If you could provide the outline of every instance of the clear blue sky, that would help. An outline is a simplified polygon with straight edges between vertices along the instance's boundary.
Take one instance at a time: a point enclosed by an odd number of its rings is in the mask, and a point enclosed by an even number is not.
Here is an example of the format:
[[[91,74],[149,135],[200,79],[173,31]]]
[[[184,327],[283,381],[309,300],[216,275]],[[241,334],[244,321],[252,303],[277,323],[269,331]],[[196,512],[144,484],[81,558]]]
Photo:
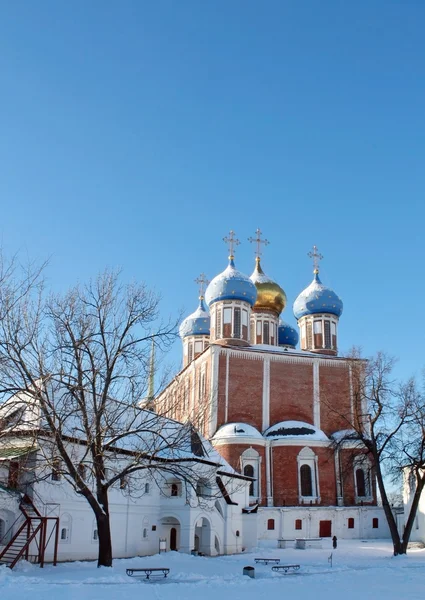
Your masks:
[[[406,377],[425,366],[423,302],[425,295],[424,267],[425,185],[425,5],[424,1],[361,0],[353,2],[217,0],[95,1],[20,0],[0,3],[0,151],[1,237],[7,253],[20,251],[39,261],[49,257],[48,280],[57,292],[110,266],[121,266],[127,279],[142,279],[163,294],[163,314],[176,314],[180,307],[191,313],[197,305],[196,276],[203,270],[211,278],[226,267],[227,250],[221,240],[232,227],[243,243],[236,254],[237,267],[248,274],[254,269],[253,249],[246,240],[259,226],[271,243],[264,252],[262,268],[285,288],[290,303],[282,317],[294,324],[291,307],[296,295],[312,280],[311,264],[306,254],[314,243],[323,254],[321,278],[341,296],[346,306],[340,324],[341,351],[359,343],[367,355],[381,348],[400,357],[398,373]],[[181,350],[177,344],[172,357],[178,362]]]

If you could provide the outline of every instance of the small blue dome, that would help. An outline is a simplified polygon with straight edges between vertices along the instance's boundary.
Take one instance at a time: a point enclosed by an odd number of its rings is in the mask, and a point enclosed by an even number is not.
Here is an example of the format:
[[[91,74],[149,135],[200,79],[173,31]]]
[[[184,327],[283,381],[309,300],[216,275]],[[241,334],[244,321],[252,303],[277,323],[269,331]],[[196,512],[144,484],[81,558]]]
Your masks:
[[[209,306],[215,302],[222,300],[236,299],[248,302],[253,307],[257,296],[257,290],[255,284],[251,281],[249,277],[236,270],[233,259],[231,257],[229,264],[225,270],[214,278],[208,286],[205,296],[206,301]]]
[[[295,348],[298,343],[299,339],[299,335],[297,330],[293,327],[287,323],[281,320],[279,324],[278,331],[278,346],[289,346]]]
[[[315,273],[312,283],[304,290],[300,294],[295,301],[293,307],[293,313],[297,320],[306,315],[312,314],[323,313],[333,314],[339,318],[343,310],[343,305],[342,301],[333,290],[323,285],[317,273]]]
[[[181,323],[179,330],[179,334],[182,339],[188,336],[197,335],[210,335],[210,316],[205,306],[203,298],[201,296],[198,308]]]

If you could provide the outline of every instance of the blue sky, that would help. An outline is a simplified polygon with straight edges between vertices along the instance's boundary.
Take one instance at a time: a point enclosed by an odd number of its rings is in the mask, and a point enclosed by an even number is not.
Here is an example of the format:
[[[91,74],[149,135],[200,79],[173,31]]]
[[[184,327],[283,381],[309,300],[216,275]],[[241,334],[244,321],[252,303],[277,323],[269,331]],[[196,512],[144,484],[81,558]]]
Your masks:
[[[203,3],[196,0],[146,2],[140,1],[2,2],[0,24],[0,152],[1,236],[6,253],[20,251],[37,260],[51,259],[47,273],[51,287],[57,292],[108,267],[122,266],[126,280],[142,279],[162,294],[164,315],[193,311],[197,303],[196,276],[203,271],[211,278],[226,267],[227,251],[221,239],[233,228],[242,242],[235,259],[239,269],[249,274],[254,266],[253,248],[246,240],[259,226],[271,243],[264,251],[262,267],[285,288],[289,302],[282,317],[294,324],[291,308],[294,298],[313,278],[307,252],[315,243],[324,256],[320,276],[342,297],[345,307],[340,323],[340,350],[361,344],[367,356],[380,348],[399,357],[398,375],[417,374],[425,363],[422,347],[424,331],[421,300],[425,294],[423,270],[425,115],[425,4],[421,1],[362,0],[355,2],[217,0]],[[181,349],[177,343],[171,358],[178,363]]]

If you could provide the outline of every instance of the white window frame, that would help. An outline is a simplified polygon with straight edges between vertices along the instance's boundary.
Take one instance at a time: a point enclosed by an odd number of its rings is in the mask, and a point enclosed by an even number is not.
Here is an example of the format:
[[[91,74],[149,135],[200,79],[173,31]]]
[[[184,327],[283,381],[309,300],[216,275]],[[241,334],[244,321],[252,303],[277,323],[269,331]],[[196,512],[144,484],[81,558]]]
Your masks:
[[[257,451],[251,447],[243,452],[240,458],[241,464],[241,470],[244,474],[244,468],[249,465],[253,467],[254,476],[255,480],[254,481],[253,490],[254,494],[249,496],[250,500],[255,501],[260,501],[261,479],[261,457]]]
[[[372,493],[371,470],[371,464],[368,458],[363,456],[358,456],[354,458],[354,463],[353,474],[354,480],[355,500],[356,504],[360,504],[363,502],[371,502],[373,499]],[[356,472],[359,470],[363,471],[364,476],[365,488],[365,496],[359,496],[357,488],[357,481]]]
[[[321,500],[320,495],[320,491],[318,469],[318,457],[310,447],[304,447],[299,453],[297,457],[298,469],[298,483],[299,503],[301,504],[320,503]],[[307,465],[311,468],[312,486],[312,496],[303,496],[301,492],[301,468],[303,465]]]

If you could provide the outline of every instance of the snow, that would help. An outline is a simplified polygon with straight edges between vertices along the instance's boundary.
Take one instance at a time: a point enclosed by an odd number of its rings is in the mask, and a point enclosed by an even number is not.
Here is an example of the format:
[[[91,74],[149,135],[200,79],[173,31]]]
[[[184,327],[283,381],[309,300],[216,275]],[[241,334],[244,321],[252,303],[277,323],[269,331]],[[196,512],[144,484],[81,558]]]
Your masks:
[[[251,437],[260,439],[264,439],[262,435],[255,427],[241,422],[235,423],[229,423],[221,427],[215,434],[212,438],[216,441],[220,439],[238,438],[243,437]]]
[[[379,600],[422,600],[424,591],[425,549],[412,549],[407,556],[393,557],[391,542],[378,540],[363,542],[359,540],[343,540],[338,542],[338,548],[333,551],[331,539],[323,539],[323,549],[276,549],[276,541],[253,552],[224,557],[198,557],[171,552],[148,557],[116,560],[113,567],[97,569],[95,562],[64,563],[55,567],[48,565],[44,568],[22,562],[13,571],[0,566],[1,600],[44,600],[49,597],[64,600],[148,600],[214,600],[258,600],[273,598],[295,598],[299,600]],[[149,566],[170,567],[169,578],[150,581],[140,580],[126,576],[125,569]],[[269,565],[256,565],[253,559],[257,557],[280,557],[280,564],[301,564],[299,573],[285,575],[274,573]],[[255,566],[255,580],[242,575],[244,566]],[[327,561],[332,552],[333,566]]]

